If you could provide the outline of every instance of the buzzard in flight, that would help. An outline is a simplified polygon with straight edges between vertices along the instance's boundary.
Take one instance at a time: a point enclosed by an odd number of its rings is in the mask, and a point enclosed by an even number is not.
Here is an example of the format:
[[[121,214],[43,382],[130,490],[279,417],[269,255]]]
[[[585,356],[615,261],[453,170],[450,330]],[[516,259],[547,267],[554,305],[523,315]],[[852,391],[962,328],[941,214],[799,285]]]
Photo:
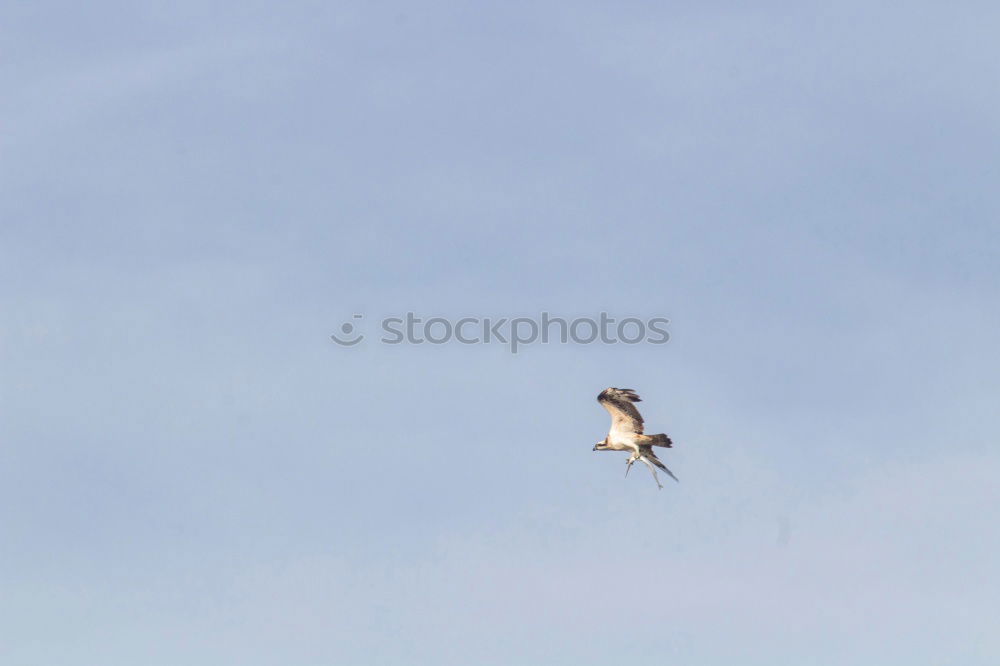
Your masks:
[[[655,467],[663,470],[677,482],[677,478],[654,454],[652,446],[672,448],[672,440],[665,434],[643,435],[643,418],[633,403],[641,401],[638,395],[631,389],[607,388],[598,395],[597,400],[610,413],[612,420],[611,428],[606,438],[594,446],[595,451],[611,450],[618,451],[627,451],[632,453],[626,462],[626,478],[633,462],[639,460],[648,466],[659,488],[663,487],[659,482]]]

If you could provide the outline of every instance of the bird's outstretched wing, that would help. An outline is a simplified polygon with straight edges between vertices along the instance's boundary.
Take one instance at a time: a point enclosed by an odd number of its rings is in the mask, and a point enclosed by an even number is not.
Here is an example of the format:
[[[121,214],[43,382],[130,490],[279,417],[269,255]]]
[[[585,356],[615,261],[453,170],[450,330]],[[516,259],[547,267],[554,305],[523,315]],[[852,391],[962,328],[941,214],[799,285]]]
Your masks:
[[[625,434],[643,434],[643,418],[633,403],[641,400],[637,394],[631,389],[608,388],[601,392],[597,398],[598,402],[611,414],[612,420],[610,432]]]

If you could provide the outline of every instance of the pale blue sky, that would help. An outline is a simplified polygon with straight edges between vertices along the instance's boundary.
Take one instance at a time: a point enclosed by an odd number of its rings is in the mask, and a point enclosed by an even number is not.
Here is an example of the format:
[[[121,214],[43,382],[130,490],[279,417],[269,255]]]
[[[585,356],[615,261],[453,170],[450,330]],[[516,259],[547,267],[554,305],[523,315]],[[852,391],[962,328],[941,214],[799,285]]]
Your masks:
[[[856,1],[824,6],[718,3],[194,3],[5,3],[0,108],[0,661],[28,665],[613,664],[994,664],[1000,656],[998,503],[1000,228],[1000,11],[994,3],[910,3],[903,12]],[[672,339],[666,346],[534,346],[513,357],[501,346],[335,347],[327,336],[356,311],[374,318],[411,311],[449,317],[563,315],[669,316]],[[643,469],[623,480],[623,455],[591,452],[609,424],[593,397],[609,384],[638,389],[651,432],[669,431],[677,446],[663,456],[682,481],[658,491]]]

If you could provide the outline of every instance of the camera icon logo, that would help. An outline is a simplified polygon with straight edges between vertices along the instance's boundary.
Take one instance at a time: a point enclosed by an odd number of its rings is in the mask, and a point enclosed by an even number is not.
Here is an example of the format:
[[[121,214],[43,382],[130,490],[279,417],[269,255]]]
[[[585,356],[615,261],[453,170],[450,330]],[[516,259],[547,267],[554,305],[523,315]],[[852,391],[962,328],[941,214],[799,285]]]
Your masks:
[[[359,343],[364,339],[364,335],[360,333],[355,334],[355,324],[351,322],[344,322],[340,327],[341,333],[346,337],[342,338],[335,334],[331,334],[331,339],[339,345],[350,347]],[[364,314],[354,314],[352,319],[363,319]]]

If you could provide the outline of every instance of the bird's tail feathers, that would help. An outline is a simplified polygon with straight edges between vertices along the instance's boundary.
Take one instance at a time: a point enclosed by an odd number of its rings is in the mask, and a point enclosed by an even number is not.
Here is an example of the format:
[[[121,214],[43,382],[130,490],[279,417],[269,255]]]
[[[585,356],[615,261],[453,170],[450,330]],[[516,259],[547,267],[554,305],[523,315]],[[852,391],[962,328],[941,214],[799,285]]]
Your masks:
[[[672,441],[668,435],[662,433],[660,434],[651,435],[651,441],[650,443],[654,446],[658,446],[666,448],[672,448]]]

